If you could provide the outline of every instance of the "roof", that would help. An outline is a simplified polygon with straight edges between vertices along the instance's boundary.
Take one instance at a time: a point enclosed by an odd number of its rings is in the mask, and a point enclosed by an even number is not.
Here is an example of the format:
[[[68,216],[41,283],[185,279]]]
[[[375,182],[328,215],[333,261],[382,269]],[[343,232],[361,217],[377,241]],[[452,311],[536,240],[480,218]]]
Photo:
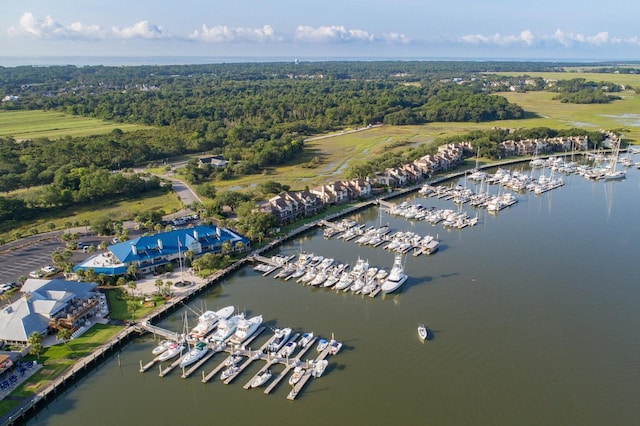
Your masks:
[[[121,262],[127,264],[132,262],[148,260],[163,256],[172,255],[182,251],[188,250],[193,244],[198,243],[204,246],[220,245],[227,241],[234,243],[238,241],[248,244],[248,240],[246,238],[234,233],[228,229],[211,226],[197,226],[189,228],[178,229],[149,236],[144,236],[112,245],[108,247],[109,251]]]
[[[5,306],[0,311],[0,339],[11,341],[27,341],[30,334],[35,331],[41,334],[46,332],[50,319],[67,306],[69,302],[75,298],[88,299],[94,294],[97,284],[56,279],[49,280],[43,279],[27,279],[20,291],[25,295],[13,303]]]

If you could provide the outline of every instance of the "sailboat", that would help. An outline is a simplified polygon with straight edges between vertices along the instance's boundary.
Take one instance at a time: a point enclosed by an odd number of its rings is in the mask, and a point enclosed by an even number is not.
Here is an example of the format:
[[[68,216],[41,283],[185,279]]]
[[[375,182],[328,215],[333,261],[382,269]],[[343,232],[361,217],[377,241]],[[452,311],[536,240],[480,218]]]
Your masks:
[[[614,152],[609,165],[607,167],[604,173],[604,178],[607,180],[613,180],[622,179],[626,177],[626,170],[622,169],[620,170],[616,170],[616,166],[618,161],[619,152],[621,141],[622,136],[621,134],[617,141],[614,142]]]

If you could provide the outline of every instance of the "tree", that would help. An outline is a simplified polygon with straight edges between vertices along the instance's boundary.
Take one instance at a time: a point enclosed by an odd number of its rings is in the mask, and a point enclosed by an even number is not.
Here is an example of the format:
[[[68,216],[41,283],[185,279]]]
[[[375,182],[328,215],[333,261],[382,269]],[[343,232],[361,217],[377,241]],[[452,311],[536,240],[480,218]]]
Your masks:
[[[135,321],[135,312],[137,311],[138,307],[138,306],[135,302],[131,302],[127,304],[127,310],[131,315],[132,322],[134,319]]]
[[[43,338],[41,334],[35,331],[29,335],[28,339],[28,343],[30,346],[29,353],[32,355],[36,355],[38,359],[43,347],[42,344],[42,340]]]
[[[130,264],[127,268],[127,275],[134,278],[135,279],[137,279],[137,274],[139,270],[139,268],[137,264],[133,263],[134,264]]]
[[[58,340],[62,340],[64,344],[68,347],[68,340],[70,340],[72,336],[72,334],[70,330],[66,328],[59,328],[56,337]]]
[[[164,284],[164,281],[161,279],[156,279],[154,284],[157,289],[158,293],[158,294],[162,294],[162,288]]]

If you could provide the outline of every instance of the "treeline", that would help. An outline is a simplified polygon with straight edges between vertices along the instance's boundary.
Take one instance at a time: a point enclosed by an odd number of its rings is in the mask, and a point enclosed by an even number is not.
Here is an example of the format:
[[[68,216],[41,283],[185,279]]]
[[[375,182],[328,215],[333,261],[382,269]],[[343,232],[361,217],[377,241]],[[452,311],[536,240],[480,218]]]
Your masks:
[[[554,86],[548,89],[550,91],[555,91],[560,93],[552,99],[559,100],[563,103],[589,104],[596,103],[608,103],[614,100],[622,99],[619,96],[609,95],[608,92],[619,92],[622,90],[621,86],[615,83],[602,81],[600,82],[588,81],[582,77],[568,80],[560,80],[555,82]]]
[[[58,170],[52,183],[20,196],[16,196],[9,198],[0,196],[0,231],[7,231],[12,225],[12,221],[23,221],[36,217],[46,211],[77,204],[87,204],[99,200],[120,198],[155,191],[170,191],[170,185],[163,185],[158,177],[136,174],[114,173],[104,169],[93,167],[77,167],[66,166]]]
[[[100,136],[0,143],[0,191],[49,183],[60,166],[68,164],[78,167],[98,166],[113,170],[188,153],[203,152],[222,154],[229,163],[224,169],[186,170],[191,182],[258,173],[266,168],[296,161],[304,151],[304,136],[351,126],[357,127],[380,122],[399,125],[441,121],[478,121],[519,118],[523,116],[523,110],[502,97],[486,94],[469,73],[463,83],[444,77],[477,71],[519,69],[526,65],[519,63],[460,63],[384,62],[378,63],[332,62],[328,63],[232,64],[176,66],[111,67],[36,67],[0,68],[0,77],[5,93],[18,94],[18,100],[2,103],[0,108],[52,110],[122,122],[142,123],[154,128],[125,134],[119,131]],[[539,64],[533,67],[548,69],[551,65]]]

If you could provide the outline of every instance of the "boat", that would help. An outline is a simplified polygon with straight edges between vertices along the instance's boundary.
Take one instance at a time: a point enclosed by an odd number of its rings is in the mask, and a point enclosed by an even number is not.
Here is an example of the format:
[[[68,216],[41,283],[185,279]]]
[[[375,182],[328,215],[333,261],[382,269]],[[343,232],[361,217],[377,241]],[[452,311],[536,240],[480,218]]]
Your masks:
[[[402,256],[398,254],[395,256],[394,263],[385,281],[381,284],[381,289],[383,293],[390,293],[395,291],[399,288],[405,283],[408,278],[408,276],[404,273],[404,269],[402,263]]]
[[[290,376],[289,380],[289,384],[293,386],[294,385],[299,382],[302,377],[304,376],[305,372],[305,371],[302,367],[298,366],[299,367],[295,367],[293,374]]]
[[[282,358],[286,358],[291,356],[297,347],[297,343],[294,341],[289,341],[283,346],[277,354],[278,357]]]
[[[215,342],[219,343],[225,340],[235,333],[238,324],[240,320],[245,318],[244,312],[227,319],[221,319],[219,323],[216,331],[209,339],[210,342]]]
[[[425,325],[424,324],[420,324],[418,327],[418,332],[419,338],[423,341],[427,340],[428,336],[428,331]]]
[[[334,339],[332,339],[329,343],[329,354],[334,355],[336,355],[340,350],[342,346],[342,342],[339,342]]]
[[[288,328],[276,329],[274,331],[274,335],[268,345],[267,344],[266,352],[275,355],[282,347],[284,345],[291,334],[292,330]]]
[[[314,337],[314,333],[312,332],[308,333],[303,333],[302,337],[300,338],[299,345],[302,348],[306,347],[312,341]]]
[[[179,355],[184,351],[185,347],[182,343],[175,342],[171,345],[157,357],[158,361],[165,361],[175,357]]]
[[[186,367],[194,363],[203,357],[208,352],[209,348],[205,342],[198,342],[182,359],[179,364],[180,368]]]
[[[328,344],[328,341],[325,339],[321,338],[318,343],[317,348],[317,352],[321,352],[325,350]]]
[[[225,360],[224,365],[228,367],[235,365],[237,365],[243,358],[240,352],[235,352],[237,353],[232,354]]]
[[[334,287],[337,290],[343,290],[348,288],[352,285],[353,281],[353,280],[350,273],[346,271],[342,273],[340,278]]]
[[[193,328],[189,334],[190,338],[197,340],[201,339],[211,332],[221,318],[229,318],[233,314],[234,308],[233,306],[228,306],[217,311],[206,311],[199,317],[197,325]]]
[[[255,333],[262,322],[262,315],[258,315],[253,317],[249,319],[243,319],[239,321],[236,331],[233,336],[229,339],[232,344],[238,345],[246,340]]]
[[[172,344],[176,343],[175,341],[171,340],[163,340],[152,350],[152,354],[155,355],[159,355],[167,350]]]
[[[328,361],[326,360],[320,360],[315,362],[314,362],[311,369],[311,375],[316,378],[322,376],[328,365]]]
[[[236,365],[232,365],[227,368],[228,369],[223,370],[219,378],[223,381],[227,379],[236,373],[239,369],[240,368]]]
[[[256,376],[251,382],[250,387],[253,388],[259,387],[266,383],[272,376],[272,371],[268,369],[263,372],[263,373]]]

